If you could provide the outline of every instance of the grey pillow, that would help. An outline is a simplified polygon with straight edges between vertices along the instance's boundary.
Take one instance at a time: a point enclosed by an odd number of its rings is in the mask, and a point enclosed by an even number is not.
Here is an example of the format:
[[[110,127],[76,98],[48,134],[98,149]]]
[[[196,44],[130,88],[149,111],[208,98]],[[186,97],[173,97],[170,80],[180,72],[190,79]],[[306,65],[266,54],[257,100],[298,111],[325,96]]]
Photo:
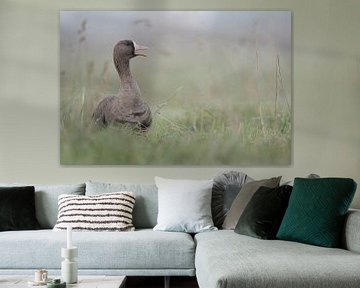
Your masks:
[[[157,221],[158,207],[158,195],[157,188],[155,184],[129,184],[113,183],[91,182],[86,182],[86,195],[96,195],[106,193],[116,192],[123,191],[129,191],[133,192],[136,198],[135,205],[133,211],[133,223],[136,229],[145,228],[152,228],[156,225]]]
[[[233,202],[240,190],[244,183],[253,180],[246,174],[241,172],[235,171],[229,171],[217,175],[214,179],[214,183],[212,191],[212,201],[211,205],[214,224],[217,228],[221,228],[225,218]]]
[[[252,197],[258,189],[262,186],[272,188],[278,187],[282,176],[272,178],[254,181],[249,182],[243,185],[237,196],[234,200],[229,211],[226,216],[222,225],[223,229],[234,230],[238,221],[239,221],[241,215]]]
[[[157,224],[153,230],[195,233],[216,230],[218,229],[214,227],[211,212],[211,198],[212,194],[213,180],[204,180],[200,181],[192,180],[178,180],[155,177],[155,182],[158,189],[158,198],[159,210],[157,220]]]
[[[55,225],[57,220],[58,212],[58,198],[61,194],[84,195],[85,193],[85,183],[77,184],[51,185],[23,184],[17,183],[13,184],[5,183],[1,183],[0,186],[7,186],[5,187],[14,186],[35,186],[35,201],[36,217],[42,229],[52,229]]]

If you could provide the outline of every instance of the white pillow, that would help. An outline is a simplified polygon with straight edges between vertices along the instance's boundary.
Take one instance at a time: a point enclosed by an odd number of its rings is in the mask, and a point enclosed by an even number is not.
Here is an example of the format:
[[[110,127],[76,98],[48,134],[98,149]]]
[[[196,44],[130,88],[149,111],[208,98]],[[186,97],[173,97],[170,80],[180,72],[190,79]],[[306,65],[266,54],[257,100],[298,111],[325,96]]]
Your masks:
[[[211,204],[213,180],[205,180],[201,181],[193,180],[178,180],[155,177],[155,182],[158,189],[158,211],[157,224],[154,228],[154,230],[183,232],[194,233],[217,230],[213,222],[211,212]]]

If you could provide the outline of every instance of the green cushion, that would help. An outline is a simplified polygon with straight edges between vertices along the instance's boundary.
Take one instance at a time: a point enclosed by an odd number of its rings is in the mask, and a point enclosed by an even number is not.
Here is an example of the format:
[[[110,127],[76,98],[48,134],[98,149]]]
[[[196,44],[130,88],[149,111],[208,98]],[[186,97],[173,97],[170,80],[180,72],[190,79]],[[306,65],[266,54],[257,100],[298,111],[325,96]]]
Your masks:
[[[290,198],[288,207],[276,237],[283,240],[295,241],[319,246],[330,247],[337,247],[339,241],[344,219],[356,191],[356,182],[348,178],[323,178],[313,179],[295,178],[293,190]]]

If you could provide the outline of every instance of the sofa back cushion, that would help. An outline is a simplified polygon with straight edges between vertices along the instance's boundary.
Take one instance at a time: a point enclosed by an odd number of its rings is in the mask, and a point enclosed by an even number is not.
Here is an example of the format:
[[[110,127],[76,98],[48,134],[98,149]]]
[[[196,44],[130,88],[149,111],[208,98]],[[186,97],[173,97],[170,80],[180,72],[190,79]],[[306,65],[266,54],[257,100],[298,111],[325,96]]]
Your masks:
[[[355,252],[360,254],[360,232],[359,234],[360,228],[360,209],[350,209],[345,217],[344,229],[343,229],[341,237],[341,247],[350,251]]]
[[[61,194],[84,195],[85,193],[85,183],[77,184],[71,184],[49,185],[30,184],[10,183],[0,183],[0,186],[6,187],[17,186],[15,187],[24,186],[35,186],[35,201],[36,217],[42,229],[52,229],[55,225],[57,220],[58,212],[58,198]]]
[[[133,212],[133,223],[136,229],[147,228],[153,228],[157,224],[158,204],[158,192],[157,188],[155,184],[128,184],[114,183],[92,182],[90,181],[86,183],[86,195],[96,195],[105,193],[125,191],[129,191],[134,193],[136,200]]]

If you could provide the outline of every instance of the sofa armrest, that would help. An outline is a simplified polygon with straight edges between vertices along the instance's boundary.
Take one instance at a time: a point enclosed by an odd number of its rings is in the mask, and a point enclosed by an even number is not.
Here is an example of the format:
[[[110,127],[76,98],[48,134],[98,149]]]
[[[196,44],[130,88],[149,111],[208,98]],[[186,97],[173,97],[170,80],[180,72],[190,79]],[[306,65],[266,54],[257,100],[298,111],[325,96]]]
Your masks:
[[[349,210],[345,220],[343,234],[343,248],[347,249],[347,250],[355,252],[360,253],[360,210],[354,210],[356,209],[352,210]]]

